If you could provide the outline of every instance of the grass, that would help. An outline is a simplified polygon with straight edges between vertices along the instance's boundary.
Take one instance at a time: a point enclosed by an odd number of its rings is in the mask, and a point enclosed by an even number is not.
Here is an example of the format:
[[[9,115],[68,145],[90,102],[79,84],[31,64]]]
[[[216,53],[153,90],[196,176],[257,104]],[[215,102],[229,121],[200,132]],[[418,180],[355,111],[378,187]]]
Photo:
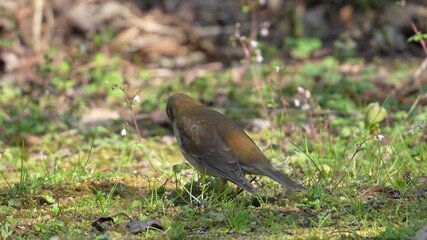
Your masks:
[[[427,172],[425,130],[426,109],[416,99],[407,105],[392,100],[379,103],[376,109],[388,109],[380,118],[366,111],[368,103],[359,103],[355,97],[368,86],[327,67],[323,62],[310,64],[323,68],[314,74],[309,65],[301,68],[287,68],[287,76],[279,76],[268,67],[251,70],[252,74],[267,74],[266,79],[277,79],[263,82],[259,92],[253,92],[252,81],[237,87],[228,80],[227,73],[200,81],[209,81],[216,77],[222,80],[211,85],[202,83],[186,85],[174,79],[170,86],[161,85],[146,94],[142,91],[142,104],[133,106],[132,110],[146,109],[144,100],[148,102],[148,109],[163,109],[170,90],[187,90],[195,96],[212,101],[218,87],[225,86],[229,89],[226,105],[217,107],[231,118],[240,120],[263,116],[272,121],[273,127],[249,133],[276,166],[304,183],[308,189],[307,193],[289,192],[265,177],[257,178],[255,185],[263,190],[258,197],[244,192],[235,197],[237,189],[230,185],[223,194],[217,195],[214,190],[219,181],[210,177],[200,178],[194,170],[182,164],[184,160],[168,129],[158,126],[154,129],[146,129],[146,123],[140,122],[140,132],[153,132],[136,139],[131,133],[123,137],[119,134],[123,123],[115,123],[73,131],[69,125],[49,121],[44,115],[43,101],[32,103],[29,96],[21,95],[9,85],[7,91],[17,94],[16,101],[4,100],[1,104],[10,108],[30,102],[30,110],[36,113],[33,120],[21,120],[22,112],[8,111],[19,124],[2,119],[8,131],[0,143],[1,156],[0,167],[0,231],[2,239],[47,239],[55,235],[66,239],[85,238],[104,239],[125,237],[124,231],[115,227],[129,220],[114,216],[116,223],[103,233],[90,226],[98,219],[123,213],[140,220],[160,220],[163,230],[144,230],[136,236],[126,234],[126,238],[179,239],[206,239],[219,238],[242,239],[344,239],[378,238],[383,239],[410,239],[427,221],[426,181]],[[323,90],[314,87],[314,82],[306,81],[306,88],[312,90],[310,96],[296,90],[302,80],[324,72],[338,76],[333,84],[325,83]],[[59,116],[69,120],[73,118],[86,100],[76,103],[76,108]],[[302,104],[307,104],[308,110],[290,107],[293,98],[299,98]],[[39,141],[32,145],[27,136],[38,135]],[[109,102],[115,105],[119,93]],[[127,99],[127,110],[132,103]],[[129,133],[133,129],[126,124]]]

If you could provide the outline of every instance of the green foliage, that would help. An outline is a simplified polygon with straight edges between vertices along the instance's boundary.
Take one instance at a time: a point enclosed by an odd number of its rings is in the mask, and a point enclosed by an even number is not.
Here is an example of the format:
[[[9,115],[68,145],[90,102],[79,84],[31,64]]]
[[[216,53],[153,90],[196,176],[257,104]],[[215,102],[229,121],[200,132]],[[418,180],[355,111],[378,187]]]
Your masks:
[[[150,80],[152,77],[152,73],[148,71],[142,70],[138,73],[138,77],[144,80]]]
[[[342,97],[335,94],[331,94],[331,95],[320,99],[320,105],[324,107],[330,109],[339,110],[345,112],[350,112],[355,110],[356,106],[354,102],[349,99],[343,98]]]
[[[273,58],[275,56],[280,53],[280,49],[275,45],[272,45],[260,44],[259,48],[262,50],[262,54],[264,58],[269,59]],[[270,64],[272,64],[271,62]]]
[[[334,41],[334,51],[336,56],[340,58],[348,58],[356,56],[357,50],[357,44],[350,36],[346,35],[345,35],[342,37]]]
[[[286,38],[285,41],[285,45],[289,47],[291,50],[290,54],[291,52],[292,57],[297,58],[301,58],[303,59],[308,57],[315,51],[321,48],[322,44],[320,40],[316,38]]]
[[[324,58],[323,59],[321,63],[321,65],[329,69],[332,69],[338,67],[340,63],[339,62],[336,58],[331,56],[328,56]]]
[[[53,77],[52,80],[52,85],[56,88],[61,90],[70,89],[74,87],[75,83],[74,81],[70,79],[66,79],[59,77]]]
[[[32,134],[39,134],[47,131],[48,130],[54,130],[58,128],[55,124],[50,125],[46,124],[51,121],[48,118],[41,110],[37,104],[30,102],[27,106],[22,105],[18,105],[13,108],[8,108],[7,113],[9,117],[15,121],[8,121],[4,122],[4,128],[3,137],[13,135],[17,133],[21,136],[26,136]],[[25,112],[29,113],[31,114],[25,114]]]
[[[107,43],[111,41],[116,35],[116,34],[111,28],[107,28],[97,34],[93,37],[93,41],[96,47],[98,47],[98,48]]]
[[[60,221],[55,221],[53,222],[46,222],[35,224],[34,227],[35,231],[36,231],[42,234],[47,237],[54,236],[63,230],[65,226],[65,223]]]
[[[395,226],[391,225],[387,225],[385,231],[380,235],[380,239],[413,239],[414,234],[415,236],[415,231],[413,227],[400,227],[396,228]]]
[[[312,77],[315,76],[319,76],[323,74],[326,70],[327,69],[323,66],[318,64],[310,63],[305,63],[303,67],[303,73],[307,74],[307,75]]]
[[[171,225],[167,232],[168,238],[172,240],[181,239],[182,239],[186,236],[187,232],[185,229],[186,225],[185,223],[181,222],[176,222]]]
[[[10,84],[2,84],[4,85],[0,85],[0,105],[5,106],[11,102],[21,97],[21,89],[14,87]]]
[[[15,221],[14,221],[13,217],[8,217],[6,218],[0,222],[0,232],[2,239],[8,239],[13,234],[14,230]]]
[[[216,91],[215,85],[217,85],[218,84],[214,82],[211,80],[216,78],[214,74],[206,74],[205,76],[197,78],[193,81],[189,87],[189,90],[192,92],[198,93],[198,97],[202,99],[204,98],[209,99],[213,99],[211,98],[215,97]]]
[[[369,127],[378,126],[378,124],[382,122],[387,116],[387,112],[385,108],[381,107],[378,103],[371,103],[366,107],[365,112],[365,117],[366,125]]]
[[[176,174],[180,173],[184,170],[187,170],[191,168],[191,166],[187,163],[181,163],[183,164],[178,164],[173,166],[173,168],[172,168],[174,173]]]
[[[417,32],[417,33],[407,39],[408,42],[418,42],[422,40],[427,39],[427,33],[419,32]]]
[[[0,47],[3,47],[7,49],[8,48],[12,48],[15,42],[14,40],[10,39],[9,39],[4,38],[0,39]]]
[[[249,211],[248,209],[236,209],[230,208],[232,209],[228,209],[228,215],[225,221],[228,227],[233,228],[239,228],[246,227],[248,224],[250,220]]]
[[[246,4],[244,4],[243,6],[242,4],[241,11],[244,13],[248,13],[252,10],[251,9],[250,5]]]

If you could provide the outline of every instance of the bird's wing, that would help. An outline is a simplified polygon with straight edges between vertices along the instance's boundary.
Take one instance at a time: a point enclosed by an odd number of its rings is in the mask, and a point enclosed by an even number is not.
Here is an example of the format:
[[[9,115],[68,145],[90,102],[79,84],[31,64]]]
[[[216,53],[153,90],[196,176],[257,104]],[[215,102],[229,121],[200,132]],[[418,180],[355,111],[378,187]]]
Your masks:
[[[201,120],[196,120],[184,117],[176,123],[179,131],[180,143],[185,153],[191,156],[199,165],[204,167],[208,172],[232,182],[241,188],[249,192],[253,193],[255,190],[248,180],[244,176],[242,169],[231,148],[210,124],[202,123]]]

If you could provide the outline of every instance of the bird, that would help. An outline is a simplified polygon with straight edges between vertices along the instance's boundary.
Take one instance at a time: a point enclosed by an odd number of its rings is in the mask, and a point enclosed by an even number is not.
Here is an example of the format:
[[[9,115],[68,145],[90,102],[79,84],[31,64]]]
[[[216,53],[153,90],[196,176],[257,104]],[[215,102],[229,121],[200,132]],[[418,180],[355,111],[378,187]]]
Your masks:
[[[174,134],[176,138],[181,152],[185,159],[197,170],[203,175],[208,175],[221,178],[224,184],[229,181],[248,192],[253,194],[257,192],[245,175],[249,174],[267,176],[280,184],[284,187],[293,191],[300,191],[305,192],[306,188],[275,168],[256,144],[242,129],[222,114],[204,105],[195,99],[183,93],[174,93],[169,97],[166,108],[167,115],[173,127]]]

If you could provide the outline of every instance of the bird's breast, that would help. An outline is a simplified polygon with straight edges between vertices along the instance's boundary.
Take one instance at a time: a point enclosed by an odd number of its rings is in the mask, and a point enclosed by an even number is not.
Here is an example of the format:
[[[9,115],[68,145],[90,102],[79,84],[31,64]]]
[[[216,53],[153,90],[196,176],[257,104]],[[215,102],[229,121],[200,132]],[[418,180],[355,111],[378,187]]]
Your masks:
[[[182,150],[182,142],[179,131],[178,127],[176,122],[173,123],[173,128],[174,134],[177,140],[179,146]]]

